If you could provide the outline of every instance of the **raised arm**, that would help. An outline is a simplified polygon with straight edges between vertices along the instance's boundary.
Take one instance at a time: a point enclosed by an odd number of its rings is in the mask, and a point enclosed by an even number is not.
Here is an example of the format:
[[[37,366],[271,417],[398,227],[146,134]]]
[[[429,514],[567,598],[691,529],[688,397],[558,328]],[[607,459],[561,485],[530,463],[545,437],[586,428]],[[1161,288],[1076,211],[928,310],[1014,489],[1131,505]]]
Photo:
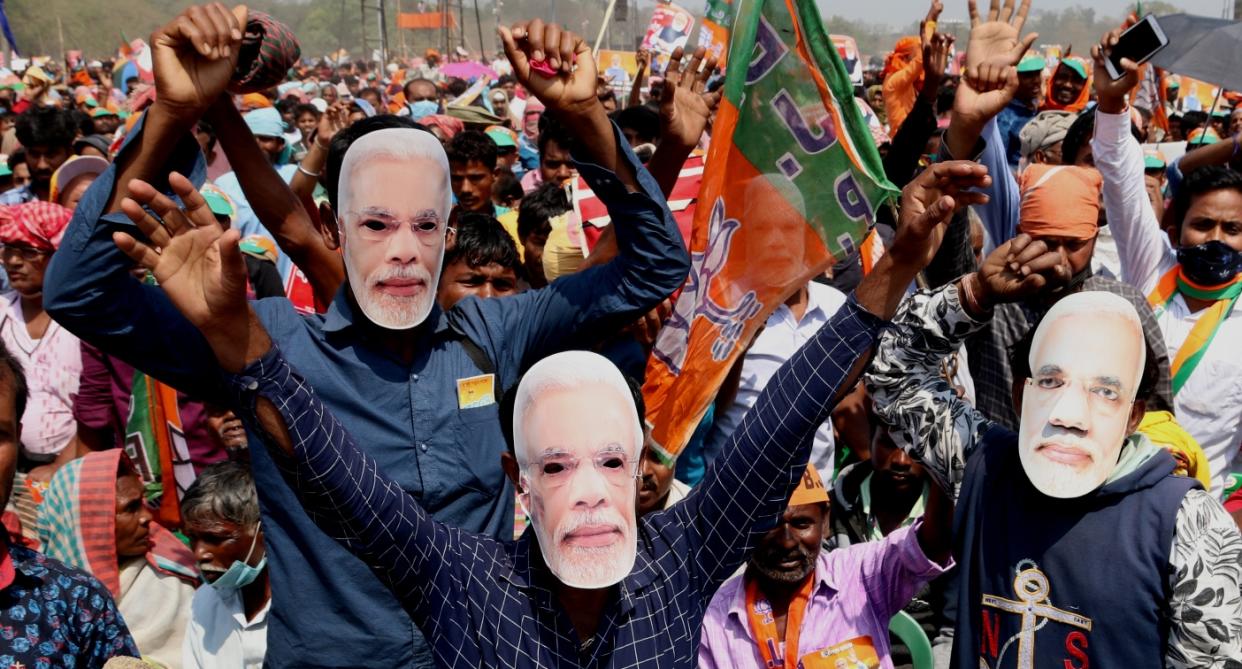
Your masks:
[[[648,164],[648,168],[666,198],[671,195],[686,159],[698,144],[721,97],[721,91],[706,94],[705,87],[716,66],[716,58],[709,58],[704,62],[705,49],[701,46],[696,49],[684,71],[681,65],[682,51],[679,47],[672,54],[665,73],[665,80],[660,101],[661,139],[657,149]]]
[[[1138,82],[1137,65],[1127,59],[1121,62],[1127,73],[1119,80],[1113,81],[1104,67],[1104,50],[1115,43],[1121,32],[1120,28],[1104,36],[1101,43],[1091,49],[1095,64],[1095,86],[1098,97],[1095,128],[1092,145],[1095,162],[1103,180],[1103,206],[1119,253],[1123,279],[1145,294],[1153,288],[1161,275],[1175,264],[1176,256],[1157,220],[1145,187],[1142,148],[1130,132],[1129,106],[1126,97]]]
[[[328,247],[302,201],[270,164],[229,96],[223,96],[208,110],[208,119],[217,132],[220,144],[234,169],[241,187],[257,218],[272,235],[280,248],[307,277],[319,300],[325,304],[330,303],[345,277],[344,263],[339,253]]]
[[[199,148],[190,131],[205,108],[223,92],[234,69],[246,16],[244,6],[229,11],[219,4],[191,7],[152,35],[151,44],[158,99],[130,134],[115,163],[97,179],[80,202],[60,248],[48,268],[44,288],[44,304],[52,317],[80,338],[188,393],[207,400],[219,399],[216,367],[211,352],[200,334],[173,307],[159,288],[143,285],[128,273],[133,263],[112,244],[113,232],[135,230],[120,208],[136,190],[144,197],[165,189],[169,173],[178,172],[200,181],[206,172]]]
[[[1061,284],[1071,276],[1067,261],[1058,253],[1048,253],[1044,242],[1032,242],[1027,235],[1020,235],[990,254],[980,271],[934,291],[916,293],[900,308],[892,326],[881,335],[875,359],[864,378],[877,416],[887,427],[893,442],[923,464],[939,486],[955,494],[963,476],[966,461],[984,433],[994,425],[961,398],[940,374],[940,363],[971,334],[986,325],[994,304],[1019,300],[1049,286]]]
[[[649,173],[640,165],[617,128],[608,119],[594,92],[594,64],[587,46],[575,35],[555,40],[568,48],[547,59],[562,70],[554,78],[531,72],[530,62],[559,28],[533,23],[510,30],[502,29],[507,52],[519,80],[545,103],[548,110],[573,131],[580,148],[575,151],[579,172],[608,209],[617,240],[618,256],[608,263],[561,278],[544,289],[497,300],[464,300],[453,310],[461,314],[474,309],[482,318],[462,319],[462,326],[486,328],[466,333],[483,347],[491,347],[497,356],[510,356],[513,364],[522,368],[554,351],[585,346],[611,335],[658,305],[682,285],[689,270],[689,257],[661,191]],[[568,59],[577,57],[578,69],[566,74]],[[533,38],[536,32],[543,34],[538,45]]]
[[[719,458],[710,466],[703,481],[671,513],[670,519],[689,528],[687,546],[702,579],[701,596],[710,598],[721,581],[729,577],[786,506],[791,492],[805,470],[816,429],[825,421],[841,397],[851,391],[867,363],[877,337],[916,274],[927,264],[954,209],[981,200],[981,195],[964,191],[987,183],[986,171],[974,163],[941,163],[924,172],[903,191],[902,219],[893,245],[843,308],[778,370],[730,438]]]
[[[285,362],[245,298],[246,273],[237,230],[221,230],[202,197],[185,178],[173,174],[169,182],[186,208],[167,207],[157,202],[164,225],[149,216],[135,216],[137,225],[150,241],[150,245],[119,232],[115,243],[134,261],[153,272],[173,304],[203,334],[226,376],[230,404],[275,457],[289,485],[296,491],[310,515],[321,528],[366,562],[400,599],[417,622],[430,614],[428,589],[437,589],[440,597],[452,592],[454,580],[445,564],[462,564],[462,535],[435,523],[414,499],[377,469],[376,463],[356,447],[337,420],[316,397],[307,383]],[[467,552],[478,553],[480,546],[471,546]]]

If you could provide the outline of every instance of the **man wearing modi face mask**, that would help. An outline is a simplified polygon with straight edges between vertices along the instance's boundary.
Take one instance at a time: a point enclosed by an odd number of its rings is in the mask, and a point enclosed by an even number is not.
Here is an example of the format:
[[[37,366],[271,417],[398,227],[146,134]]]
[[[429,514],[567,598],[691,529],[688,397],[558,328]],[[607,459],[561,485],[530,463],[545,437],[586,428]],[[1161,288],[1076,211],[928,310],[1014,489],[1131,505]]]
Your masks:
[[[498,417],[499,402],[534,361],[614,332],[655,307],[684,282],[690,261],[657,185],[633,157],[596,100],[593,63],[577,38],[562,41],[559,27],[531,27],[510,56],[523,58],[543,43],[564,45],[559,59],[579,59],[578,69],[546,78],[517,67],[521,82],[545,103],[583,147],[574,156],[579,172],[610,209],[622,251],[611,263],[561,280],[545,289],[499,299],[464,298],[447,310],[433,303],[448,231],[449,175],[445,153],[431,135],[396,116],[369,117],[335,134],[323,174],[330,204],[320,207],[324,241],[322,263],[336,263],[346,277],[323,314],[301,315],[283,298],[255,302],[261,324],[388,477],[438,520],[485,537],[513,536],[514,491],[501,466],[500,455],[507,450]],[[150,224],[139,204],[148,205],[176,227],[176,238],[201,234],[205,208],[191,181],[171,173],[200,175],[198,146],[179,141],[191,111],[226,88],[228,68],[220,68],[219,78],[195,79],[174,70],[203,65],[201,53],[183,44],[157,67],[159,98],[174,105],[158,104],[79,207],[73,258],[50,270],[49,308],[61,307],[57,321],[187,392],[241,411],[219,392],[219,363],[195,328],[167,300],[177,280],[147,290],[123,273],[134,262],[114,245],[113,231],[129,251],[128,235],[143,233],[156,246],[173,241]],[[272,582],[298,584],[273,592],[265,662],[271,667],[356,667],[431,666],[431,650],[380,578],[318,527],[303,510],[256,433],[250,435],[253,469],[263,510],[263,530]],[[291,217],[303,207],[270,169],[263,203],[290,204]],[[213,19],[200,27],[221,44],[231,41]],[[156,191],[166,180],[185,208]],[[204,86],[186,101],[176,83]],[[216,10],[195,8],[178,21]],[[251,341],[246,331],[233,332],[238,343]],[[150,146],[173,152],[167,160]]]
[[[955,555],[961,571],[953,667],[1127,666],[1204,667],[1242,656],[1242,642],[1225,631],[1242,616],[1238,555],[1242,540],[1229,514],[1193,479],[1176,476],[1173,457],[1136,430],[1145,408],[1140,397],[1156,377],[1146,357],[1142,328],[1135,309],[1125,298],[1107,292],[1083,291],[1060,299],[1043,317],[1030,341],[1029,378],[1020,387],[1021,423],[1016,433],[993,423],[960,399],[939,373],[940,361],[991,318],[995,305],[1019,300],[1067,280],[1071,273],[1063,255],[1022,234],[987,257],[981,270],[935,291],[916,293],[903,307],[881,342],[866,380],[876,411],[896,444],[920,462],[941,485],[958,487]]]

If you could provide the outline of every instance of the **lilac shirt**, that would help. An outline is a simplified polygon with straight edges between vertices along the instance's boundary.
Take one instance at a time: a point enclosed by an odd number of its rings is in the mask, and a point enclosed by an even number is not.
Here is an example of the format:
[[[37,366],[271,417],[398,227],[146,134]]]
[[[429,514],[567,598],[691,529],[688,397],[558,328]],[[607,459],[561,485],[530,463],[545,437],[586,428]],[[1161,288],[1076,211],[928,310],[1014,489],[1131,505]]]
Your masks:
[[[863,636],[869,636],[883,668],[891,669],[888,628],[891,617],[903,608],[924,585],[952,567],[952,561],[941,567],[926,556],[919,545],[916,532],[923,522],[920,518],[914,525],[896,530],[882,540],[859,544],[833,551],[821,552],[816,564],[814,590],[806,611],[799,641],[800,656]],[[700,669],[749,668],[763,669],[763,660],[750,630],[745,608],[744,576],[738,575],[725,582],[716,593],[706,613],[702,628],[698,658]]]

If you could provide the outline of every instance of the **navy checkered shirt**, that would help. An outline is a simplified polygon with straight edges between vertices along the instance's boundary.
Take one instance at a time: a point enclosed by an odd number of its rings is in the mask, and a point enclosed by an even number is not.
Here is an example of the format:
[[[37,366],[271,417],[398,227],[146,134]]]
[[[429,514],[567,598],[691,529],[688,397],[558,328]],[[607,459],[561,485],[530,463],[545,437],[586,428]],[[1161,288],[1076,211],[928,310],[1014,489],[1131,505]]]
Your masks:
[[[553,577],[544,566],[530,528],[516,543],[468,532],[435,521],[414,498],[383,474],[275,348],[229,381],[251,429],[262,432],[255,411],[258,397],[267,398],[280,413],[294,446],[292,458],[272,453],[314,522],[364,560],[395,594],[430,642],[437,662],[443,667],[694,667],[703,614],[718,586],[741,566],[760,537],[775,524],[805,469],[816,428],[825,421],[850,373],[870,351],[884,323],[851,301],[779,369],[698,487],[682,503],[640,519],[636,566],[611,594],[594,637],[582,643],[555,595]]]

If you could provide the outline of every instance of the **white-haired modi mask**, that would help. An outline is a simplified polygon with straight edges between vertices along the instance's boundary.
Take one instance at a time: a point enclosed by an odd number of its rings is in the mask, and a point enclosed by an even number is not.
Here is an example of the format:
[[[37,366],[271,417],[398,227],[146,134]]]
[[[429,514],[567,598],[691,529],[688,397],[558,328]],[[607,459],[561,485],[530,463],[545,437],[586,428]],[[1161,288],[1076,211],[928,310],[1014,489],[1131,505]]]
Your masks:
[[[341,165],[338,222],[347,276],[355,300],[366,317],[379,326],[395,330],[411,329],[424,321],[432,309],[443,260],[447,220],[451,204],[448,161],[442,146],[431,133],[407,128],[392,128],[375,131],[356,140],[347,151]]]
[[[1135,424],[1132,410],[1145,361],[1145,340],[1138,314],[1126,299],[1108,292],[1085,291],[1062,298],[1047,312],[1033,336],[1029,359],[1031,373],[1023,391],[1019,443],[1020,462],[1029,480],[1041,492],[1054,498],[1073,498],[1089,494],[1105,482],[1117,464],[1121,448]]]
[[[633,397],[620,371],[604,357],[589,352],[571,351],[555,354],[536,363],[521,380],[514,403],[513,429],[515,453],[520,471],[519,499],[531,520],[546,565],[561,582],[577,589],[600,589],[618,583],[633,569],[636,553],[636,503],[639,457],[643,435]]]

